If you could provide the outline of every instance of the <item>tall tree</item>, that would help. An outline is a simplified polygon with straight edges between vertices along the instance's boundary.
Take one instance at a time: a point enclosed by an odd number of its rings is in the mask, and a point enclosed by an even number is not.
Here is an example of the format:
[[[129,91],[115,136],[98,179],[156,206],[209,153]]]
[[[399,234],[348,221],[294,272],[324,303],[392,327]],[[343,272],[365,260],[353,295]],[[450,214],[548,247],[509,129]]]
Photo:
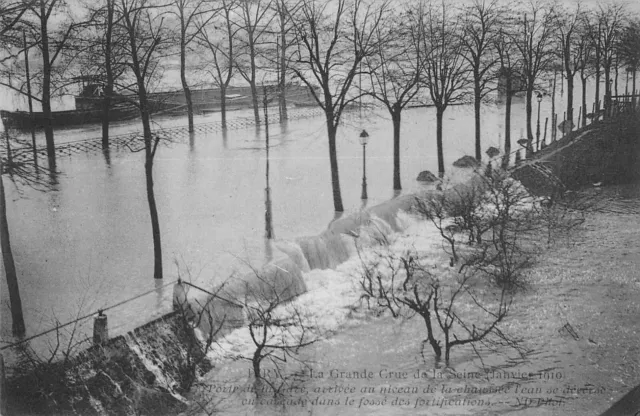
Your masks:
[[[393,190],[401,190],[400,163],[400,144],[402,111],[416,96],[420,88],[421,43],[419,39],[419,30],[410,8],[391,12],[385,17],[384,22],[375,32],[375,42],[378,47],[377,53],[365,60],[370,79],[370,89],[368,93],[385,107],[390,114],[393,125]]]
[[[202,27],[208,24],[215,14],[211,0],[173,0],[174,7],[173,12],[177,16],[179,23],[180,74],[181,82],[185,97],[187,107],[188,123],[188,130],[191,134],[194,130],[193,109],[193,104],[189,84],[187,80],[187,55],[189,46],[196,38]],[[195,24],[200,16],[208,16],[201,20],[199,24]]]
[[[232,15],[237,5],[237,0],[220,0],[219,12],[221,20],[212,22],[208,24],[200,20],[197,21],[198,31],[197,39],[200,44],[210,52],[210,58],[203,58],[204,64],[208,73],[212,76],[214,84],[220,89],[221,117],[221,122],[223,131],[227,128],[226,99],[226,92],[234,76],[236,69],[236,50],[237,38],[240,27],[234,24],[232,20]]]
[[[636,18],[629,21],[625,27],[624,31],[618,46],[620,56],[624,63],[627,67],[626,70],[632,73],[632,94],[635,94],[636,90],[636,76],[640,62],[640,18]]]
[[[340,187],[336,139],[341,118],[347,106],[359,98],[363,93],[352,94],[352,85],[355,77],[361,73],[360,66],[364,59],[375,54],[378,50],[375,34],[388,7],[387,3],[378,4],[368,3],[363,0],[303,0],[291,17],[298,49],[291,69],[297,77],[309,87],[310,93],[322,109],[325,115],[328,139],[332,189],[334,208],[336,212],[344,211]]]
[[[36,26],[37,32],[33,34],[42,55],[42,70],[41,101],[44,123],[44,129],[50,170],[55,170],[55,148],[53,127],[51,123],[52,113],[51,103],[52,95],[52,77],[54,70],[54,66],[77,32],[89,23],[93,17],[82,18],[78,20],[75,16],[79,9],[75,9],[73,13],[64,0],[38,0],[30,9],[37,21]],[[50,26],[51,19],[66,19],[62,22],[55,22],[58,29],[54,30]]]
[[[121,14],[120,24],[127,35],[129,60],[128,65],[134,77],[143,131],[145,163],[146,191],[152,228],[154,259],[154,279],[163,279],[162,251],[160,227],[154,189],[153,170],[154,159],[160,139],[160,135],[154,135],[151,130],[150,105],[148,97],[148,88],[164,52],[169,37],[164,22],[167,5],[151,0],[119,0],[117,12]]]
[[[274,17],[271,8],[271,4],[273,0],[239,0],[239,17],[236,22],[242,29],[244,36],[238,38],[240,45],[237,56],[236,63],[238,71],[242,77],[246,80],[250,87],[251,91],[254,117],[257,126],[260,124],[260,109],[259,105],[257,83],[258,69],[258,61],[260,54],[260,48],[265,40],[264,38],[267,33],[267,29]]]
[[[575,75],[579,70],[583,57],[584,50],[579,30],[583,17],[583,11],[579,2],[572,8],[557,8],[555,11],[555,33],[560,49],[558,55],[562,62],[563,72],[567,85],[566,120],[573,124],[574,114],[574,79]]]
[[[605,110],[609,111],[611,106],[612,86],[611,70],[614,68],[616,48],[624,26],[624,14],[626,9],[622,4],[610,3],[605,4],[599,4],[596,13],[596,17],[599,29],[597,38],[601,59],[601,64],[604,71],[605,79]]]
[[[10,239],[9,227],[6,210],[6,199],[2,174],[5,170],[3,161],[0,157],[0,248],[2,252],[3,262],[9,294],[10,307],[12,319],[12,334],[19,336],[24,335],[26,330],[25,326],[16,268],[11,248]],[[5,48],[14,43],[20,44],[17,39],[17,35],[13,33],[14,29],[21,21],[28,9],[29,3],[16,1],[12,3],[6,3],[0,6],[0,42]],[[5,134],[6,140],[9,140],[9,136]],[[11,52],[7,55],[11,56]]]
[[[276,54],[273,61],[277,70],[277,80],[279,93],[278,98],[279,111],[281,120],[286,120],[288,117],[286,91],[286,82],[290,59],[288,50],[294,45],[294,39],[291,35],[293,28],[290,15],[295,14],[296,9],[300,4],[300,0],[274,0],[272,4],[276,18],[276,27],[274,31],[276,35]]]
[[[494,71],[499,59],[494,47],[494,41],[499,34],[500,18],[500,11],[497,0],[473,0],[473,4],[464,8],[462,12],[464,17],[464,30],[462,40],[463,47],[465,52],[464,56],[470,65],[473,77],[475,128],[475,158],[480,161],[482,156],[481,145],[481,103],[486,94],[491,91],[496,71]]]
[[[532,107],[533,93],[540,75],[549,68],[554,59],[553,47],[554,31],[553,19],[555,15],[553,5],[542,0],[530,0],[524,4],[516,24],[516,29],[513,34],[513,40],[521,56],[522,68],[522,76],[525,86],[526,100],[527,158],[533,154]]]
[[[588,15],[584,10],[581,14],[581,18],[576,28],[575,42],[572,53],[574,65],[574,73],[578,73],[581,83],[581,105],[583,113],[581,123],[582,127],[586,127],[587,115],[590,109],[587,106],[587,82],[593,73],[591,66],[595,58],[593,45],[589,37],[587,28],[585,24]]]
[[[470,73],[463,44],[461,41],[463,28],[462,21],[459,15],[454,14],[451,6],[442,1],[441,5],[435,5],[431,3],[421,3],[419,12],[421,26],[422,50],[424,54],[422,65],[425,86],[429,89],[431,98],[436,109],[437,124],[436,129],[436,134],[439,176],[443,176],[445,172],[443,144],[443,115],[448,107],[465,99],[470,79]]]
[[[498,76],[504,80],[505,98],[504,149],[504,153],[502,165],[505,170],[509,163],[511,148],[511,115],[513,92],[514,92],[513,81],[520,78],[521,72],[519,65],[518,55],[518,51],[513,40],[513,36],[507,31],[513,28],[505,15],[503,28],[499,29],[498,35],[494,40],[494,46],[499,58],[499,65]]]

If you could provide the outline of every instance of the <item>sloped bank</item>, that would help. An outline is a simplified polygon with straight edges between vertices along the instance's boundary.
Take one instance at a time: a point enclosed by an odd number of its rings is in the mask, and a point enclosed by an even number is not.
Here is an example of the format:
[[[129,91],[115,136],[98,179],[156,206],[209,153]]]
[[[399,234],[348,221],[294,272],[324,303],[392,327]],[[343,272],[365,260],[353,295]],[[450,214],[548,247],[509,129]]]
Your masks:
[[[185,410],[186,400],[182,395],[186,393],[195,375],[212,370],[196,334],[186,320],[186,314],[176,311],[155,320],[124,335],[111,339],[102,345],[91,347],[71,359],[50,363],[23,363],[22,370],[8,381],[8,403],[11,414],[74,414],[89,415],[122,414],[177,414]],[[306,292],[307,288],[302,274],[311,270],[334,268],[355,254],[355,244],[367,245],[404,229],[404,225],[398,213],[411,210],[416,197],[424,197],[437,191],[424,191],[417,194],[403,195],[368,209],[335,219],[323,232],[315,236],[300,237],[292,241],[278,241],[272,261],[259,269],[228,281],[221,289],[211,288],[212,296],[193,290],[184,293],[188,308],[191,318],[205,312],[212,320],[199,320],[200,334],[206,333],[213,327],[224,324],[223,334],[243,324],[244,317],[242,309],[233,301],[252,293],[259,293],[263,296],[277,296],[286,301]],[[443,191],[459,193],[474,176],[463,173],[460,183]]]

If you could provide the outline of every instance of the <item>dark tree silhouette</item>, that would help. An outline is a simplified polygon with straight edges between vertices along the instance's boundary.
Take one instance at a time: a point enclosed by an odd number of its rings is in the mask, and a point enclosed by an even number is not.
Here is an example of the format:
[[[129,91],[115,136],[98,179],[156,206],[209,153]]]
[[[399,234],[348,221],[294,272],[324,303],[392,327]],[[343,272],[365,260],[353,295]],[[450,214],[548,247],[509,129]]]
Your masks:
[[[336,139],[339,125],[345,109],[362,95],[361,93],[352,94],[353,79],[361,73],[360,66],[364,59],[375,54],[378,50],[375,34],[388,7],[387,2],[377,5],[369,4],[362,0],[349,1],[345,0],[302,0],[299,7],[291,15],[298,50],[291,68],[295,75],[308,86],[312,95],[325,114],[329,146],[329,154],[334,208],[336,212],[344,211],[340,186]]]

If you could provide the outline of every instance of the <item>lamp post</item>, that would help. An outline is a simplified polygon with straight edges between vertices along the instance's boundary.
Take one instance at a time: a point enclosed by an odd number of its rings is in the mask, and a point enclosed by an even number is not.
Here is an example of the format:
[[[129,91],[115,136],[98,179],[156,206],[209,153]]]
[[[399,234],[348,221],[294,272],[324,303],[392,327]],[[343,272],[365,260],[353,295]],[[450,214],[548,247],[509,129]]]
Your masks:
[[[542,94],[539,91],[537,94],[538,109],[537,114],[537,118],[536,139],[536,150],[539,150],[540,129],[540,105],[543,98]]]
[[[271,239],[275,238],[272,223],[272,213],[271,194],[269,177],[270,171],[269,144],[269,133],[268,104],[268,91],[265,85],[263,87],[263,102],[265,121],[266,145],[266,168],[265,177],[266,181],[265,194],[265,235],[266,239]]]
[[[369,135],[364,128],[360,134],[360,143],[363,149],[363,171],[362,186],[362,190],[361,199],[365,200],[368,199],[367,193],[366,170],[366,146],[368,142]]]

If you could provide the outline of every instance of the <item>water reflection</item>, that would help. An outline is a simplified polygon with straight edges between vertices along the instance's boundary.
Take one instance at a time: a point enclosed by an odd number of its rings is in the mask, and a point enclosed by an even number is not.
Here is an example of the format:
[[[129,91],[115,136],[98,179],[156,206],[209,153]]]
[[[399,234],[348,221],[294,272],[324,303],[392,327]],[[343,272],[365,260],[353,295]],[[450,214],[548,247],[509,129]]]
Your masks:
[[[190,152],[193,152],[195,149],[195,132],[190,132],[189,135],[189,148]]]
[[[104,147],[102,150],[106,165],[109,167],[111,167],[111,157],[110,148],[108,147]]]

